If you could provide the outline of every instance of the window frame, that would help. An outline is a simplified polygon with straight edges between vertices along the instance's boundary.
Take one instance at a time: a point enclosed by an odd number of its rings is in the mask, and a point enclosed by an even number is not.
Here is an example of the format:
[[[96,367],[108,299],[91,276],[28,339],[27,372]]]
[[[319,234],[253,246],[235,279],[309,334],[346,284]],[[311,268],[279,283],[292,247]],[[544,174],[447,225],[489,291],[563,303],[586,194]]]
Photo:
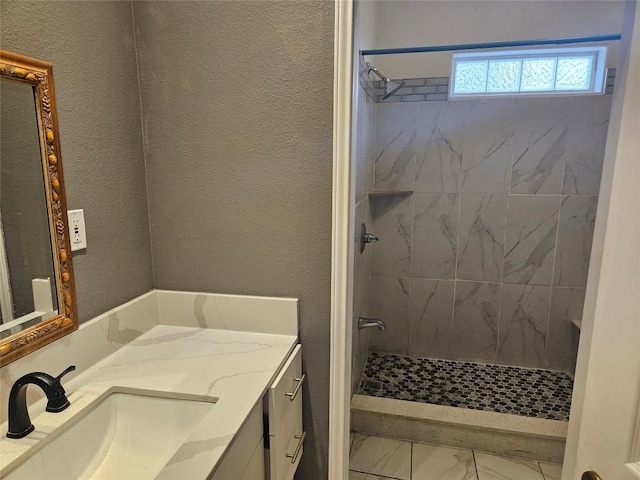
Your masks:
[[[487,51],[453,53],[448,99],[453,100],[460,100],[477,98],[504,97],[535,97],[539,96],[543,97],[563,95],[600,95],[605,94],[607,46],[598,46],[596,47],[577,47],[524,49],[495,52]],[[534,59],[557,58],[554,75],[554,88],[550,90],[539,90],[496,92],[484,92],[454,93],[457,67],[459,61],[517,60],[521,60],[520,77],[518,88],[522,87],[522,64],[525,60]],[[563,57],[586,56],[590,54],[593,58],[593,68],[590,80],[590,88],[586,90],[556,90],[558,60]],[[489,64],[488,62],[485,88],[488,88],[489,76]]]

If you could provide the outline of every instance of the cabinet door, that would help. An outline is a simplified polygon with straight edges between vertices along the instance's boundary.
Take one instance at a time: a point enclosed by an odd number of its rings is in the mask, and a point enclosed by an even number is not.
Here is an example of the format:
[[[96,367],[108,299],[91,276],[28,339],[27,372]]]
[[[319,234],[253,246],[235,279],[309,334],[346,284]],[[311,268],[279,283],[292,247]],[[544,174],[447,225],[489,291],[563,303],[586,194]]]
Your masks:
[[[222,459],[218,467],[211,478],[213,480],[237,480],[241,478],[247,467],[253,459],[254,453],[258,444],[262,447],[263,435],[262,406],[260,402],[251,412],[245,424]]]
[[[261,440],[254,452],[244,472],[240,478],[240,480],[264,480],[265,478],[264,446],[263,440]]]

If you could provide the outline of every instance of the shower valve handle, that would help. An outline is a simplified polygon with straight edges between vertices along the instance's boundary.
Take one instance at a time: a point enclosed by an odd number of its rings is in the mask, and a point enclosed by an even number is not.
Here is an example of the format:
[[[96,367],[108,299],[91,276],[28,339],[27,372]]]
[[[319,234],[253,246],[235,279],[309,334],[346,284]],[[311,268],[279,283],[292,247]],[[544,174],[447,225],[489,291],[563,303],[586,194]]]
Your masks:
[[[363,236],[363,239],[364,243],[374,243],[379,241],[379,239],[378,237],[374,235],[369,233],[365,233]]]
[[[363,222],[360,227],[359,244],[359,249],[360,253],[363,253],[366,245],[370,243],[378,242],[379,238],[367,232],[367,227]]]

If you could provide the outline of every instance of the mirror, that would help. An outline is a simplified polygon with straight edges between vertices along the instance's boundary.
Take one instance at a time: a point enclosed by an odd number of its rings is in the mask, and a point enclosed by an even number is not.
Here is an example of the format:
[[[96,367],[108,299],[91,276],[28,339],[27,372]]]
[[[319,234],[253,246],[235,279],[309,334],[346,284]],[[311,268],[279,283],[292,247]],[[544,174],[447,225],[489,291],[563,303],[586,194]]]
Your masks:
[[[75,293],[64,188],[51,64],[0,50],[0,367],[76,329],[78,325],[75,301]]]
[[[0,88],[0,315],[0,340],[57,314],[57,301],[55,293],[54,272],[43,172],[40,154],[38,127],[33,90],[31,85],[5,81]]]

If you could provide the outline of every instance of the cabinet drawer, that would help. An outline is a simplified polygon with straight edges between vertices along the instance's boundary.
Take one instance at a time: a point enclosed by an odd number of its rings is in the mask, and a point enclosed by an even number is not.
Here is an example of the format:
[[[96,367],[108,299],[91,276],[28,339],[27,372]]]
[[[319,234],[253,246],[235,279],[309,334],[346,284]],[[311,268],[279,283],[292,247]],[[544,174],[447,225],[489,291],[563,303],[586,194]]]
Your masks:
[[[303,443],[306,435],[303,430],[302,413],[302,400],[299,395],[292,403],[276,435],[270,437],[269,464],[270,480],[292,480],[303,453]]]
[[[272,385],[269,389],[268,396],[269,434],[272,436],[276,434],[285,417],[295,402],[302,397],[302,391],[305,378],[302,373],[302,358],[301,345],[297,345],[280,373]]]

